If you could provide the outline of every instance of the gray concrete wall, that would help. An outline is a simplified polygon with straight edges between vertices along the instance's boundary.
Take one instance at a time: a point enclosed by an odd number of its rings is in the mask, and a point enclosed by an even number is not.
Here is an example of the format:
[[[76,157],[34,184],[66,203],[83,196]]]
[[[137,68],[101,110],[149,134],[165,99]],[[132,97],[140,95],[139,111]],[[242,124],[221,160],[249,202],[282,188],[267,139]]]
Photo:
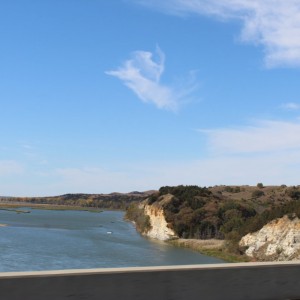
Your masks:
[[[51,271],[41,272],[0,273],[0,300],[77,300],[81,299],[96,300],[102,299],[109,300],[115,299],[122,300],[180,300],[187,299],[208,300],[212,299],[239,300],[247,299],[260,300],[271,300],[300,299],[300,263],[248,263],[244,264],[230,264],[160,267],[108,269],[76,270]]]

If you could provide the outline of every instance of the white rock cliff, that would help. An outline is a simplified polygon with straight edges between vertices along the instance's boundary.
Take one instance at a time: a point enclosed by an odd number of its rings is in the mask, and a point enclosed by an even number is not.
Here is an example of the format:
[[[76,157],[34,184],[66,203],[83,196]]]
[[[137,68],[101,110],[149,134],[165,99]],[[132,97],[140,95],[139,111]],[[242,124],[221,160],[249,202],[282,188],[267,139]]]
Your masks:
[[[163,198],[160,202],[150,205],[146,204],[144,207],[144,211],[145,215],[148,215],[150,220],[151,228],[148,232],[144,233],[146,236],[163,241],[168,240],[173,238],[177,238],[177,236],[175,232],[170,228],[169,227],[164,215],[163,206],[166,203],[171,200],[171,195],[167,195],[163,197]]]
[[[274,220],[269,223],[257,232],[248,234],[242,238],[239,244],[242,247],[247,247],[246,254],[259,260],[266,261],[272,261],[276,260],[280,261],[285,260],[295,260],[300,259],[300,220],[295,216],[289,217],[284,215],[284,217]]]

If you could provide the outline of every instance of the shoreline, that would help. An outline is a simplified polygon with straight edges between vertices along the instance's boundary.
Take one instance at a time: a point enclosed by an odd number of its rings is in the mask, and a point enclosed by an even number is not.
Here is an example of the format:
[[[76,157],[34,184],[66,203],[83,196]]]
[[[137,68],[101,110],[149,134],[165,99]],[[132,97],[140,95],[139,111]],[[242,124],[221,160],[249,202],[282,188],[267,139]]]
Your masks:
[[[177,247],[180,247],[190,249],[200,253],[204,255],[213,257],[221,259],[227,262],[233,263],[244,262],[250,262],[250,258],[244,256],[231,253],[227,251],[225,245],[225,241],[223,240],[211,239],[207,240],[189,239],[184,239],[180,238],[178,239],[174,239],[166,241],[167,243]]]
[[[11,211],[15,211],[17,213],[22,212],[17,209],[22,208],[26,208],[26,207],[34,209],[49,210],[71,210],[86,211],[100,213],[107,209],[103,209],[91,207],[86,207],[76,206],[66,205],[46,204],[40,204],[28,203],[21,202],[19,203],[0,203],[0,210],[7,210],[11,209]]]

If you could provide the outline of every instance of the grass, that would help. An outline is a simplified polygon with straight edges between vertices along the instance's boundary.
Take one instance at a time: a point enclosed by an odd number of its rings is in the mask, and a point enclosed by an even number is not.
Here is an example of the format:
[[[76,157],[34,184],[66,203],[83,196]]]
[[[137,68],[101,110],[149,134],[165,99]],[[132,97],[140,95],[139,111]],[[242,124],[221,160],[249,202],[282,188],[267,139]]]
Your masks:
[[[248,262],[251,260],[247,256],[234,254],[227,251],[224,245],[224,241],[215,239],[209,240],[184,239],[174,239],[167,242],[178,247],[187,248],[198,252],[205,255],[221,259],[227,262],[235,263],[236,262]]]
[[[227,262],[233,263],[244,262],[249,262],[250,260],[249,258],[243,255],[239,255],[230,253],[225,250],[221,248],[219,249],[203,249],[199,251],[202,254],[209,256],[215,257],[223,260]]]

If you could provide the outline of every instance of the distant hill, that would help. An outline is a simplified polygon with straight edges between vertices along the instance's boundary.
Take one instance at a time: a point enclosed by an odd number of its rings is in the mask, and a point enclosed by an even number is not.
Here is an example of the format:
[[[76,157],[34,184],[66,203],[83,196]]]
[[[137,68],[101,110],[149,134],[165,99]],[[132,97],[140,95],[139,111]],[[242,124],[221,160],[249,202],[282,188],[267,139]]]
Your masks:
[[[125,210],[131,203],[143,201],[144,200],[155,191],[146,191],[144,192],[116,193],[106,194],[86,194],[82,193],[74,194],[66,194],[57,196],[47,197],[0,197],[0,203],[13,204],[43,204],[56,205],[75,206],[93,208],[114,209],[118,209]]]

